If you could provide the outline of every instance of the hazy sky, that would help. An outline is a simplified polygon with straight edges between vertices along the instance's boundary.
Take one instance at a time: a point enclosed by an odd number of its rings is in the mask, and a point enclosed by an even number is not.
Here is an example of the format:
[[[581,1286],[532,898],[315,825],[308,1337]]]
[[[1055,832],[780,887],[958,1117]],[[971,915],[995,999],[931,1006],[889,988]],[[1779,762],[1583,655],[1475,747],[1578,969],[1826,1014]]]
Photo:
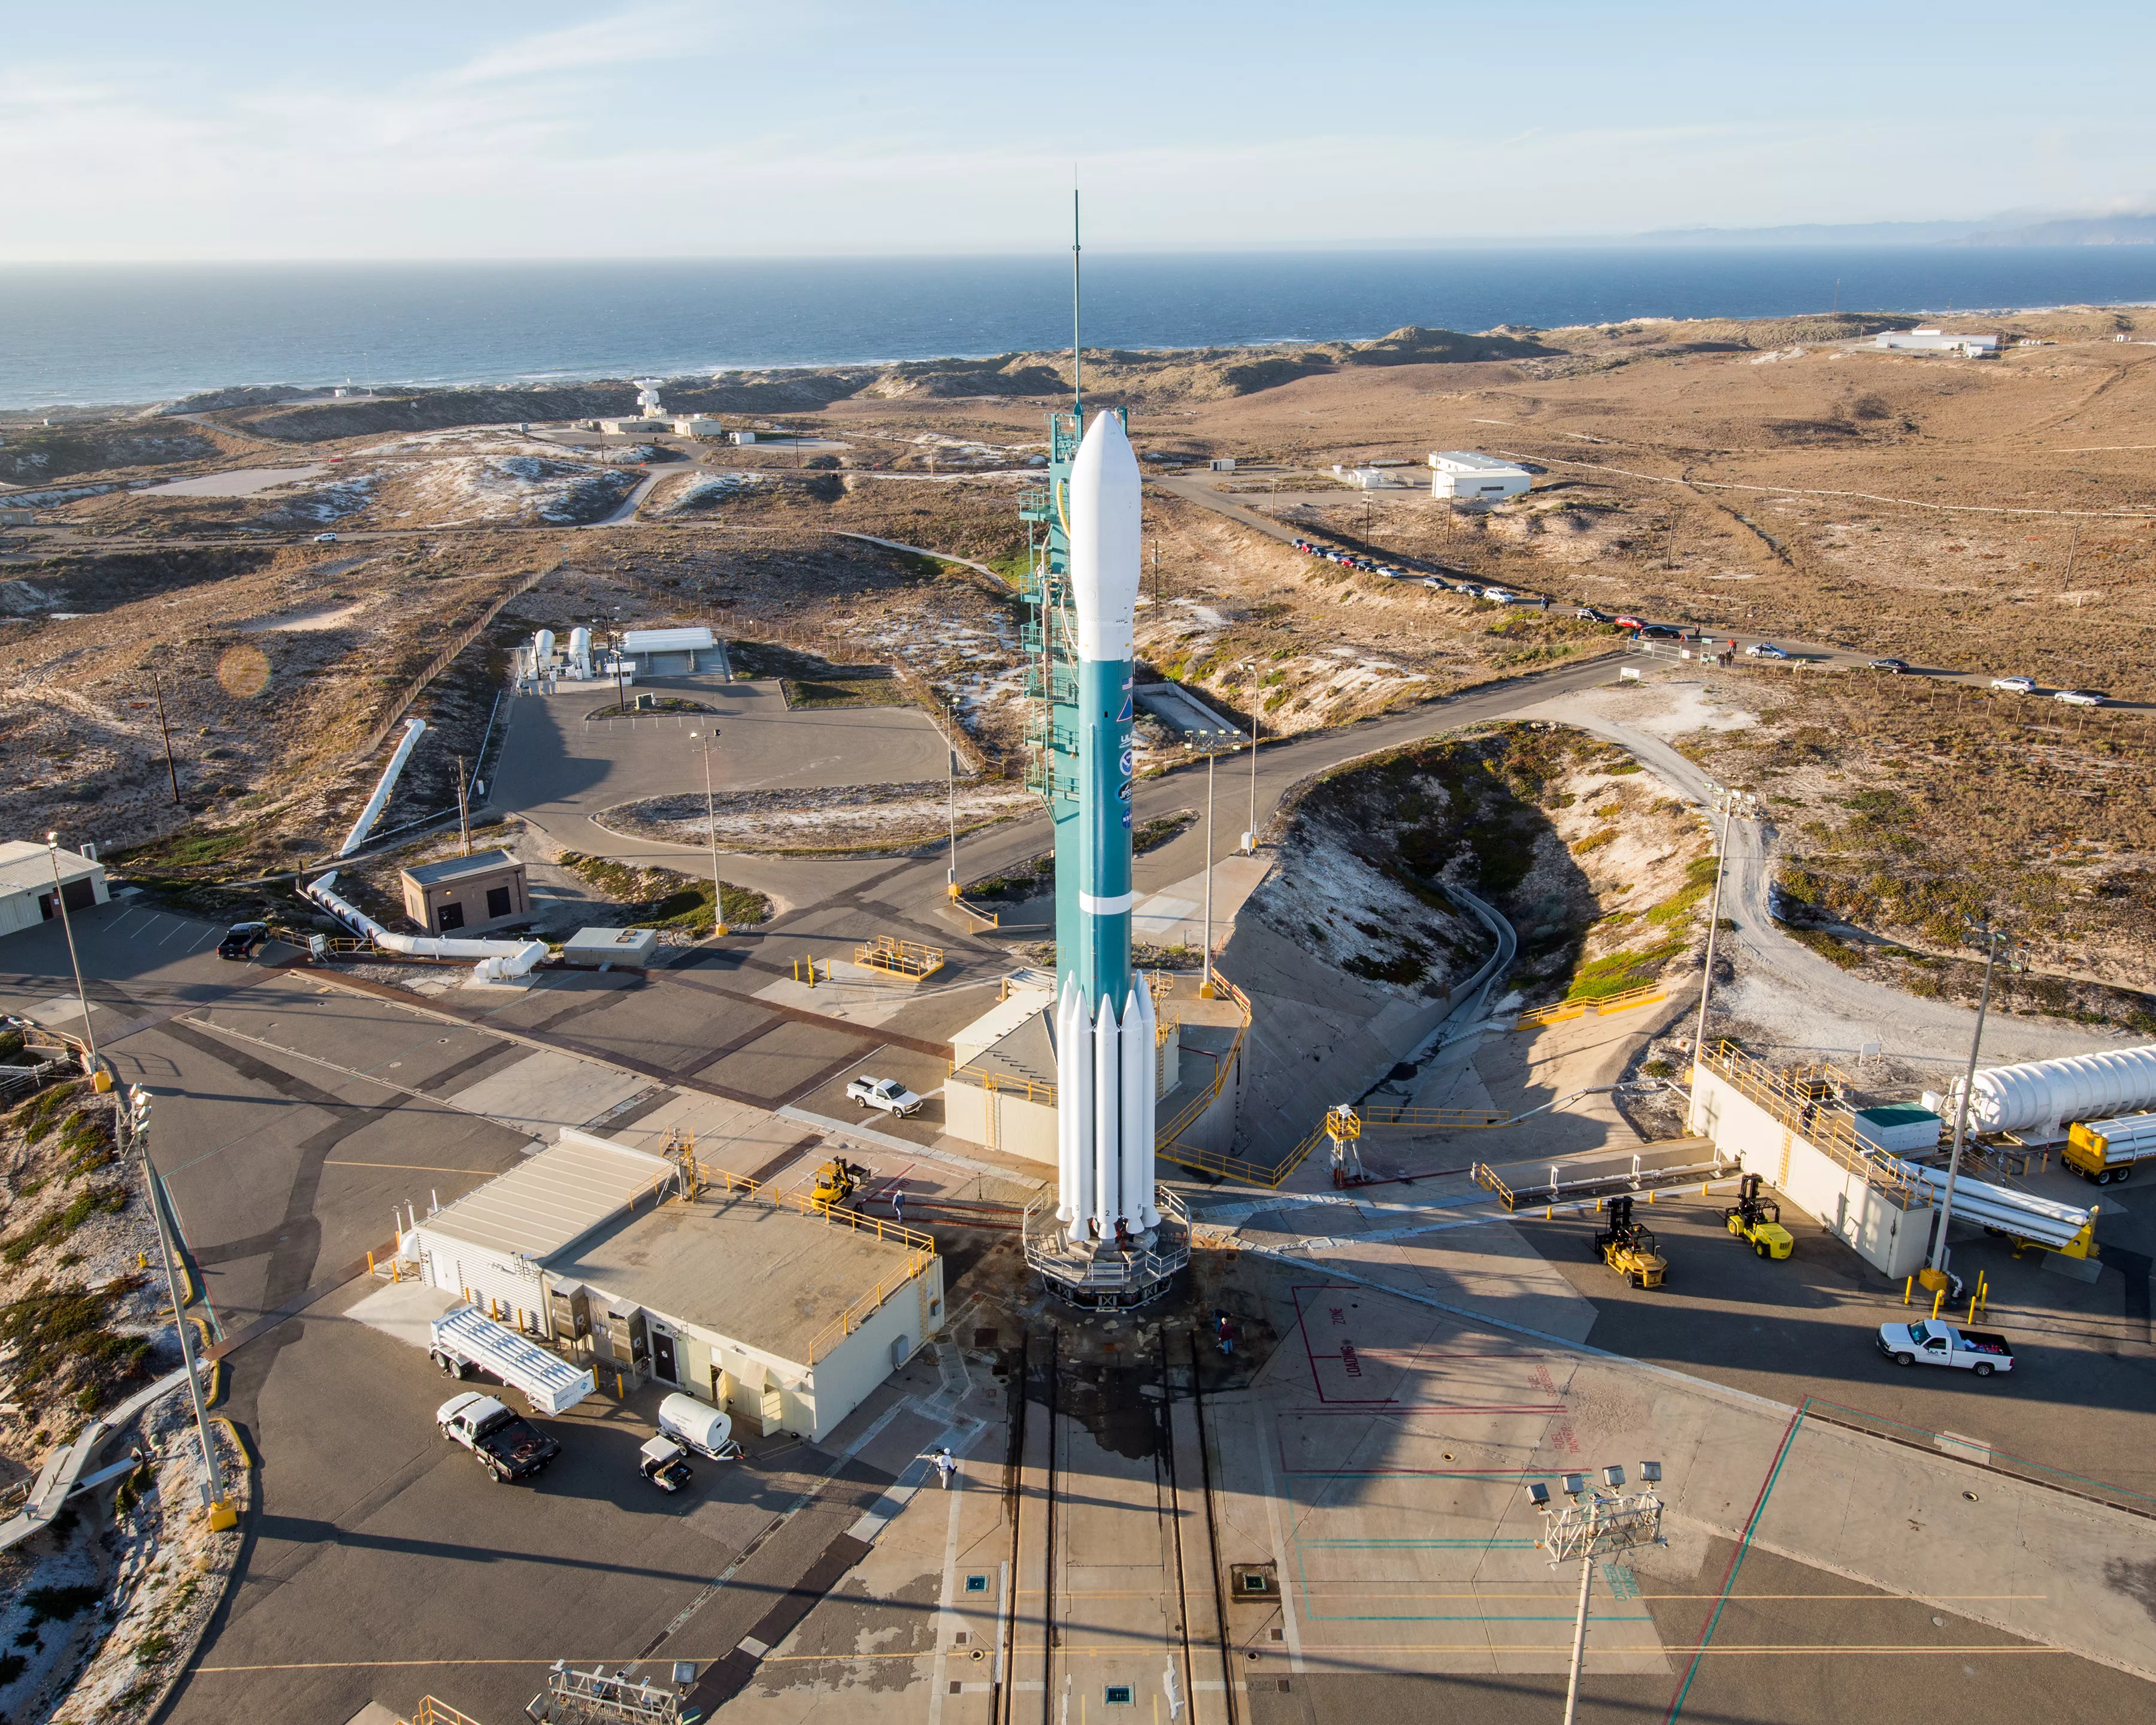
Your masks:
[[[372,0],[368,5],[0,3],[0,259],[377,258],[1038,251],[1064,244],[1073,165],[1086,189],[1088,242],[1109,249],[1631,233],[1652,228],[1980,217],[2005,208],[2149,208],[2156,179],[2156,113],[2146,12],[2100,2],[2054,18],[2026,5],[1653,4],[1175,3],[969,4],[847,0],[567,4],[548,0]]]

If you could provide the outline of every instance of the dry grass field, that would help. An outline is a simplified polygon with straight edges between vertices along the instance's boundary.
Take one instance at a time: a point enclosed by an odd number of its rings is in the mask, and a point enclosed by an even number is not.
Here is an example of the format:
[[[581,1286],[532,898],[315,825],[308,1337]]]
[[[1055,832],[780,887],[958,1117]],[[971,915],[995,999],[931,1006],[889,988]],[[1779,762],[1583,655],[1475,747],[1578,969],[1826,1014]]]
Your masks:
[[[493,603],[539,577],[413,705],[440,729],[385,825],[443,806],[458,752],[475,752],[511,641],[541,624],[712,619],[828,633],[855,660],[906,665],[957,710],[994,769],[1014,767],[1023,732],[1012,575],[1027,543],[1016,510],[1070,373],[1068,355],[683,380],[668,398],[764,429],[764,441],[720,451],[671,439],[608,441],[547,429],[565,416],[622,410],[619,389],[441,391],[318,404],[235,397],[176,418],[81,415],[48,429],[4,428],[11,481],[38,511],[39,531],[0,545],[0,736],[16,768],[0,791],[0,829],[157,845],[157,868],[244,876],[316,854],[362,798],[377,763],[361,747],[439,651]],[[1235,455],[1219,500],[1300,533],[1549,596],[1549,609],[1510,610],[1322,563],[1185,492],[1149,485],[1141,657],[1270,737],[1328,726],[1619,644],[1574,603],[1905,658],[1920,665],[2101,687],[2129,703],[2155,701],[2156,315],[2129,307],[1987,319],[2009,345],[1991,360],[1877,352],[1871,332],[1913,320],[1856,316],[1454,334],[1409,329],[1378,342],[1173,354],[1087,353],[1088,402],[1124,404],[1149,472],[1203,474],[1204,457]],[[2132,709],[2074,714],[1917,680],[1800,679],[1764,667],[1721,675],[1761,725],[1697,742],[1723,776],[1758,786],[1777,813],[1791,905],[1916,955],[1860,952],[1854,963],[1906,965],[1944,948],[1962,911],[1987,906],[2041,922],[2058,966],[2113,988],[2146,981],[2156,867],[2143,838],[2155,720]],[[1488,511],[1455,511],[1428,496],[1424,455],[1455,447],[1512,454],[1537,475],[1529,495]],[[244,495],[152,494],[148,484],[261,467],[313,469]],[[1333,466],[1401,463],[1402,489],[1348,490]],[[154,700],[162,687],[181,790],[172,798]],[[649,478],[634,519],[593,527]],[[915,557],[860,534],[983,566]]]

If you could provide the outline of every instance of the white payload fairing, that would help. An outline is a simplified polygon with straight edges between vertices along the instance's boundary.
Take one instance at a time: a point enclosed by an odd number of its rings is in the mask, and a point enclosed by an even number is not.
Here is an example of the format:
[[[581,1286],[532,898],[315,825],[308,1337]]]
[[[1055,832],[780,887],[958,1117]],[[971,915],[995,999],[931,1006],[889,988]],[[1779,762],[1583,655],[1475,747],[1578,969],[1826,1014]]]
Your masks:
[[[1071,470],[1066,503],[1073,632],[1076,650],[1080,867],[1075,881],[1059,879],[1059,891],[1078,893],[1077,952],[1065,956],[1063,984],[1055,1008],[1059,1137],[1059,1218],[1074,1245],[1143,1235],[1160,1220],[1155,1201],[1155,1123],[1158,1101],[1157,1022],[1149,987],[1132,968],[1134,613],[1141,581],[1142,479],[1119,413],[1101,412],[1085,434]]]

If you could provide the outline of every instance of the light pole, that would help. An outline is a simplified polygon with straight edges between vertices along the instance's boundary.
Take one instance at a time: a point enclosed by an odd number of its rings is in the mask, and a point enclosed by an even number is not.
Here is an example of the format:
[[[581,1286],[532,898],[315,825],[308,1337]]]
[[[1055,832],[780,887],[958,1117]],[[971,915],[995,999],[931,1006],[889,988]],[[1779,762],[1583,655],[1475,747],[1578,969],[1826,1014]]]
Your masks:
[[[1209,747],[1207,756],[1208,779],[1204,840],[1206,854],[1204,900],[1204,968],[1199,997],[1209,999],[1216,996],[1212,963],[1214,843],[1214,790],[1217,746]]]
[[[947,896],[955,901],[961,896],[957,870],[957,829],[956,818],[955,783],[957,757],[955,702],[947,702],[947,721],[949,729],[947,737],[947,765],[948,794],[949,860],[947,873]]]
[[[1758,818],[1758,799],[1750,793],[1730,790],[1718,785],[1710,785],[1708,806],[1722,815],[1721,839],[1717,853],[1717,868],[1710,905],[1709,934],[1692,1050],[1694,1060],[1693,1096],[1697,1100],[1699,1069],[1704,1060],[1704,1035],[1714,973],[1713,968],[1720,917],[1719,910],[1732,819],[1740,817],[1750,820]],[[1690,1124],[1692,1130],[1699,1129],[1696,1117]]]
[[[84,1023],[88,1066],[94,1088],[100,1092],[110,1091],[113,1081],[101,1067],[95,1040],[95,1035],[75,944],[73,941],[70,920],[58,861],[58,833],[48,833],[49,855],[55,888],[54,895],[63,924]]]
[[[1250,667],[1252,680],[1250,705],[1251,723],[1249,825],[1243,835],[1241,849],[1245,855],[1254,855],[1255,847],[1257,800],[1257,758],[1261,721],[1260,698],[1263,687],[1259,671],[1260,661],[1254,660]]]
[[[1581,1560],[1582,1572],[1564,1716],[1565,1725],[1575,1723],[1594,1559],[1643,1543],[1661,1543],[1660,1524],[1664,1505],[1651,1489],[1626,1494],[1624,1468],[1611,1465],[1602,1469],[1603,1486],[1590,1486],[1583,1474],[1563,1475],[1559,1484],[1569,1501],[1562,1510],[1553,1508],[1548,1485],[1537,1481],[1527,1486],[1534,1507],[1544,1517],[1545,1534],[1539,1544],[1548,1551],[1553,1568],[1575,1557]],[[1661,1483],[1662,1471],[1660,1462],[1650,1461],[1640,1464],[1643,1485],[1650,1488]]]
[[[1935,1289],[1947,1286],[1950,1254],[1948,1240],[1959,1164],[1965,1140],[1967,1123],[1994,968],[2003,948],[2007,952],[2010,968],[2017,962],[2022,944],[2005,931],[1994,928],[1987,922],[1971,922],[1971,932],[1985,946],[1986,964],[1969,1058],[1960,1089],[1947,1178],[1928,1270],[1923,1278],[1926,1286]]]
[[[707,735],[701,732],[689,733],[691,740],[698,742],[703,757],[706,783],[707,830],[712,870],[714,938],[724,936],[726,931],[723,921],[718,849],[716,838],[715,803],[710,752],[720,733],[720,727],[713,726]]]
[[[149,1195],[196,1421],[206,1471],[203,1504],[213,1531],[234,1527],[238,1517],[227,1500],[215,1447],[208,1428],[206,1409],[177,1272],[174,1248],[167,1230],[165,1209],[157,1189],[157,1177],[149,1155],[148,1130],[151,1106],[151,1093],[138,1086],[130,1086],[121,1119],[132,1150],[139,1156]]]

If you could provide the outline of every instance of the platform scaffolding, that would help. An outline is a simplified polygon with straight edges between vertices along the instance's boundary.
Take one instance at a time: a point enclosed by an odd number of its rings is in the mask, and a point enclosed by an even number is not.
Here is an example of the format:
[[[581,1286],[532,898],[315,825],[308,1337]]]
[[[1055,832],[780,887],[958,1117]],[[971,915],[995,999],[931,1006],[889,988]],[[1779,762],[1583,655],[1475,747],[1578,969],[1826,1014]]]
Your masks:
[[[1055,1197],[1051,1194],[1037,1198],[1024,1213],[1020,1227],[1027,1262],[1050,1292],[1080,1310],[1108,1311],[1142,1307],[1165,1295],[1190,1258],[1190,1228],[1187,1210],[1177,1194],[1165,1186],[1156,1186],[1154,1199],[1161,1219],[1153,1229],[1129,1240],[1074,1241],[1067,1236],[1055,1214]]]

